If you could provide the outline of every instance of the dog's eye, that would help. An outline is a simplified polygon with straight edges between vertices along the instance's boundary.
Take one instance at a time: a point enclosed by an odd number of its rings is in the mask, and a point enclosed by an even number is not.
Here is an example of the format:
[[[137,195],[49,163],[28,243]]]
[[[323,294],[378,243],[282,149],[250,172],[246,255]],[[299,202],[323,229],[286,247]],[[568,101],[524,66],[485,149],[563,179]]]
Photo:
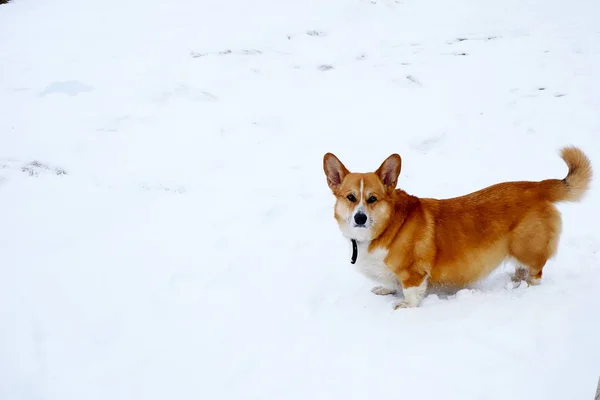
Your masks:
[[[349,194],[347,197],[347,199],[351,202],[356,202],[356,198],[353,194]]]
[[[371,204],[377,201],[377,198],[375,196],[371,196],[367,199],[367,203],[370,204]]]

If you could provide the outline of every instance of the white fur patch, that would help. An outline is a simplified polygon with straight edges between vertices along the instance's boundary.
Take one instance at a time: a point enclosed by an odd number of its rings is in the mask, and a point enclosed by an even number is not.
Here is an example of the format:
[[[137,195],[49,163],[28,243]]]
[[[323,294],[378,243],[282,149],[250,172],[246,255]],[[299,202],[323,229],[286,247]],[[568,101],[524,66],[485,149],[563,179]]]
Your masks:
[[[350,214],[344,222],[339,224],[340,229],[342,233],[346,238],[350,239],[354,239],[358,242],[366,243],[372,239],[372,222],[369,218],[364,227],[355,227],[353,219],[354,219],[354,214]]]
[[[356,263],[354,265],[360,273],[372,280],[381,284],[384,288],[395,291],[399,291],[402,287],[395,274],[385,265],[384,261],[389,251],[379,248],[369,253],[368,248],[369,242],[358,242],[358,255]]]
[[[407,288],[403,288],[404,300],[398,303],[394,307],[394,309],[401,308],[410,308],[417,307],[421,302],[425,296],[428,284],[428,278],[425,278],[419,286],[416,286]]]
[[[351,222],[345,221],[345,223],[340,224],[340,228],[342,233],[346,238],[350,239],[354,239],[358,242],[365,243],[372,239],[372,233],[370,227],[364,228],[360,228],[351,226]],[[359,257],[360,255],[360,249],[359,251]]]
[[[360,199],[359,206],[362,206],[363,204],[363,199],[364,183],[364,179],[361,179],[360,184]]]

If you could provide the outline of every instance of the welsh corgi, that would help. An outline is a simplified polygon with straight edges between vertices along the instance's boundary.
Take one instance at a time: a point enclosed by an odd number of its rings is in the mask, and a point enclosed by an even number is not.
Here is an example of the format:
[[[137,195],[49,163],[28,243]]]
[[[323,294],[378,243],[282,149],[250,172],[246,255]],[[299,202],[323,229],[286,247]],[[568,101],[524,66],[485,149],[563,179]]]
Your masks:
[[[334,216],[342,233],[351,243],[353,250],[351,262],[365,275],[382,284],[371,290],[378,295],[390,295],[402,291],[404,299],[394,305],[394,309],[418,307],[425,296],[428,285],[463,287],[485,278],[506,260],[517,261],[512,281],[518,282],[525,280],[530,286],[541,283],[543,267],[556,253],[562,226],[561,216],[554,203],[561,202],[576,202],[582,199],[592,179],[591,161],[580,149],[571,146],[561,149],[561,156],[568,167],[568,175],[563,179],[548,179],[537,182],[521,181],[500,183],[460,197],[445,199],[419,198],[396,188],[401,168],[401,157],[397,154],[390,155],[375,172],[351,173],[333,153],[324,154],[323,165],[328,185],[335,197]]]

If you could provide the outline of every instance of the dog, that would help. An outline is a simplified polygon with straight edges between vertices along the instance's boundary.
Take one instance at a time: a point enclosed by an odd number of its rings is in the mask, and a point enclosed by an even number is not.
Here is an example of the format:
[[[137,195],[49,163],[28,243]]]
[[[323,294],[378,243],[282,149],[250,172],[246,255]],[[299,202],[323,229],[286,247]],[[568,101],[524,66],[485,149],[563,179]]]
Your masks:
[[[353,250],[351,261],[364,275],[382,284],[371,289],[376,295],[392,295],[402,291],[404,299],[394,305],[394,309],[419,307],[430,285],[463,287],[486,278],[506,260],[516,261],[516,266],[512,281],[519,282],[524,280],[530,285],[537,285],[541,283],[543,269],[548,260],[555,255],[562,229],[562,220],[555,203],[580,201],[588,189],[592,178],[592,167],[589,159],[578,147],[568,146],[561,149],[561,156],[568,167],[568,173],[564,179],[549,179],[536,182],[530,181],[503,182],[459,197],[445,199],[419,198],[396,188],[402,162],[398,154],[391,154],[375,172],[351,173],[333,153],[324,154],[323,167],[329,187],[335,197],[334,216],[344,237],[350,240]]]

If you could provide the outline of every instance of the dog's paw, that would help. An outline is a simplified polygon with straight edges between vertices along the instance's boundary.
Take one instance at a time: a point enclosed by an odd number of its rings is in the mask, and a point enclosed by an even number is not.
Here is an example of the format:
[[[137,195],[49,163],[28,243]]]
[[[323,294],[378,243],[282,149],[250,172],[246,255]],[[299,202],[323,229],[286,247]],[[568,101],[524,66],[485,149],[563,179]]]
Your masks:
[[[396,294],[396,290],[386,288],[386,287],[381,286],[377,286],[371,289],[371,290],[374,294],[382,296],[388,295],[392,295]]]
[[[415,305],[410,303],[405,300],[395,304],[393,308],[394,310],[401,309],[410,308],[414,308],[417,306]]]
[[[528,277],[528,278],[526,281],[529,286],[537,286],[541,284],[542,279],[540,278]]]
[[[521,266],[517,266],[514,273],[511,277],[511,281],[515,283],[519,283],[528,279],[529,275],[529,271],[525,268]]]
[[[526,281],[522,280],[512,280],[511,282],[507,282],[506,286],[505,284],[505,289],[508,290],[515,290],[519,289],[520,290],[529,287],[528,283]]]

